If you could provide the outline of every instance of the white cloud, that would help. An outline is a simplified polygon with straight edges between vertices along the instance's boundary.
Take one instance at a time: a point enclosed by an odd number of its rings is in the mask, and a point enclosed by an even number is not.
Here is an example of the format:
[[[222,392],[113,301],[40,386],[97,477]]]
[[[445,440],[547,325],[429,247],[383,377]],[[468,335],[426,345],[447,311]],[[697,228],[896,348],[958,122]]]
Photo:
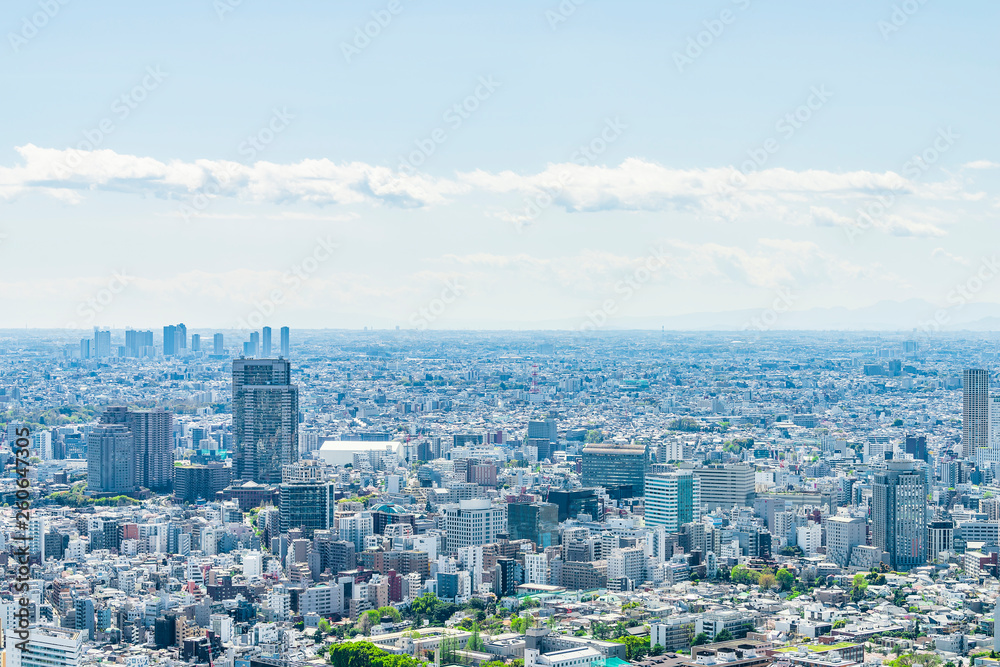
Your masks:
[[[962,168],[971,169],[991,169],[1000,168],[1000,163],[999,163],[983,159],[969,162],[964,164]]]
[[[921,200],[921,209],[929,202],[976,201],[984,197],[953,177],[937,181],[911,181],[894,172],[857,171],[838,173],[821,170],[767,169],[744,176],[736,168],[676,169],[632,157],[615,166],[584,166],[572,163],[552,164],[534,175],[477,170],[446,179],[419,173],[410,174],[360,162],[338,163],[328,159],[310,159],[290,164],[259,162],[249,165],[223,160],[161,161],[154,158],[120,154],[110,150],[83,151],[47,149],[28,144],[17,149],[23,163],[12,167],[0,167],[0,198],[11,198],[32,191],[73,203],[81,201],[88,191],[105,190],[173,198],[188,205],[197,197],[226,197],[249,203],[417,207],[443,205],[468,196],[486,211],[509,202],[512,196],[559,207],[571,212],[688,210],[707,217],[732,221],[762,217],[794,224],[805,221],[818,226],[847,226],[853,224],[857,208],[883,193],[893,193],[893,207],[873,225],[888,235],[942,237],[947,219],[923,220],[908,200]],[[348,212],[326,215],[286,211],[280,218],[345,221]],[[520,224],[532,216],[504,208],[494,216]],[[216,217],[235,217],[240,214],[215,214]]]

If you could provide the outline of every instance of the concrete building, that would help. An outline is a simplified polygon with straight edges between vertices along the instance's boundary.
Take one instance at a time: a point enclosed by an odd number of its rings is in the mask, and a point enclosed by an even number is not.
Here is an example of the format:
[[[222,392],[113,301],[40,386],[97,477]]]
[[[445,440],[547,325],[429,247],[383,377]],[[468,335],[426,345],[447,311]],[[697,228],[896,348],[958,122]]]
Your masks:
[[[863,518],[837,515],[826,520],[827,541],[827,550],[828,558],[842,567],[847,567],[852,552],[855,546],[867,544],[867,524]]]

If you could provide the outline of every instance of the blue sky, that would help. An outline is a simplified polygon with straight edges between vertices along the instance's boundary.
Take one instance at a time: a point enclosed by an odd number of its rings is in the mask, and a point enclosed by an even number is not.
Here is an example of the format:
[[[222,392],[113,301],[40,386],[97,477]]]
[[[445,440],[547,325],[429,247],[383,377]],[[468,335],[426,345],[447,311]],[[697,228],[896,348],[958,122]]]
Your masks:
[[[0,129],[0,279],[6,321],[37,326],[156,326],[172,320],[219,328],[247,321],[304,327],[612,327],[688,313],[768,308],[780,290],[792,290],[795,309],[867,306],[886,299],[946,304],[953,287],[978,274],[996,244],[998,146],[995,30],[1000,7],[988,2],[630,2],[505,2],[489,6],[452,2],[292,2],[181,0],[164,5],[50,0],[51,18],[37,19],[45,3],[10,0],[1,13],[0,68],[9,100]],[[388,24],[348,59],[343,52],[375,14]],[[1000,289],[988,279],[968,300],[1000,302]],[[857,216],[880,197],[891,202],[870,219]],[[124,287],[107,295],[116,273],[127,275]],[[911,161],[926,150],[930,164]]]

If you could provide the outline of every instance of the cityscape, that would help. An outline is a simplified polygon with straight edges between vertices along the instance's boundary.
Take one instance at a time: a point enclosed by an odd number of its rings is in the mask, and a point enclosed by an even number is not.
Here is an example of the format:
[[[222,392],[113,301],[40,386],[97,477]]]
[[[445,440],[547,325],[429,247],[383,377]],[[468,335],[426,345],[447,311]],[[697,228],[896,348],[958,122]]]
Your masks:
[[[1000,143],[996,0],[614,0],[352,0],[100,0],[2,0],[0,13],[0,87],[6,92],[0,145],[0,667],[1000,667]]]
[[[739,667],[849,667],[862,664],[995,664],[1000,542],[1000,398],[993,395],[992,340],[958,335],[919,341],[901,334],[606,332],[337,332],[308,330],[210,331],[173,323],[156,331],[99,329],[79,340],[67,331],[5,331],[1,339],[0,388],[9,475],[0,480],[6,564],[26,576],[8,580],[0,607],[7,660],[16,665],[321,665],[389,664],[688,667],[734,663]]]

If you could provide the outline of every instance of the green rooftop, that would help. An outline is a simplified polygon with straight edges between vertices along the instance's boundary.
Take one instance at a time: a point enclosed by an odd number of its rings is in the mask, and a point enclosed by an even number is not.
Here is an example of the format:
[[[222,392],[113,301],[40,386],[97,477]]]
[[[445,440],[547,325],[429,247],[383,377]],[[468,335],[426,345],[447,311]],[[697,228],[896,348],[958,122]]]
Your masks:
[[[819,644],[799,645],[786,647],[776,650],[776,652],[795,652],[801,649],[805,649],[811,652],[819,653],[856,647],[858,644],[851,642],[839,642],[832,644]]]

